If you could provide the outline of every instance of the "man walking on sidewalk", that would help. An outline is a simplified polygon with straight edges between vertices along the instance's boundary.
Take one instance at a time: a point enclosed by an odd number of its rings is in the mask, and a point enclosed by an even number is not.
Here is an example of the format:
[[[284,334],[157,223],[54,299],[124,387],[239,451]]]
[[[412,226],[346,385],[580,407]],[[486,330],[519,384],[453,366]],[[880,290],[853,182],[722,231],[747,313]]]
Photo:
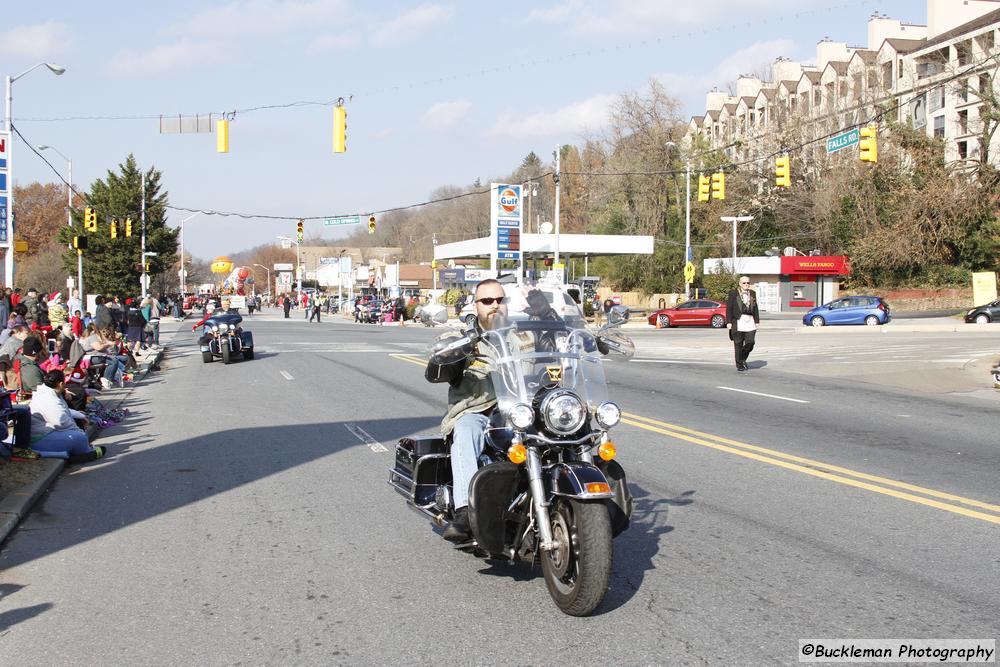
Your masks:
[[[736,366],[738,371],[748,371],[746,361],[755,344],[755,336],[759,319],[758,305],[755,291],[750,289],[750,280],[748,276],[741,276],[739,280],[738,289],[730,291],[727,298],[727,326],[729,330],[729,335],[734,344]]]
[[[282,306],[284,314],[284,318],[287,319],[290,317],[290,310],[292,303],[290,298],[287,293],[282,300]]]

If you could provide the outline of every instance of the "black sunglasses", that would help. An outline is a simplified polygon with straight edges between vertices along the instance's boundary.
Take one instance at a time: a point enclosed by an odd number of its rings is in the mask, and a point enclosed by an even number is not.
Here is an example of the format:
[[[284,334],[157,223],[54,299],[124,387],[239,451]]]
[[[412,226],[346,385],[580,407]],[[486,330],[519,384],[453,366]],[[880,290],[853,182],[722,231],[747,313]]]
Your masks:
[[[485,297],[477,299],[476,301],[483,304],[488,306],[493,304],[495,302],[501,305],[505,297],[503,295],[499,297]]]

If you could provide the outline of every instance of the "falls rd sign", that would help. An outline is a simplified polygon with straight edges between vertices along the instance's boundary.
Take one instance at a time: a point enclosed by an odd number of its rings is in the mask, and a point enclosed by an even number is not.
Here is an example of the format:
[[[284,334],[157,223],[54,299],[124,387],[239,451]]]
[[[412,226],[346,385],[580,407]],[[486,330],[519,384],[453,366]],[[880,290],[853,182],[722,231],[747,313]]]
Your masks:
[[[360,216],[341,216],[339,217],[326,218],[324,221],[324,226],[332,226],[347,225],[360,224],[361,221]]]
[[[859,130],[856,128],[836,136],[832,137],[826,141],[826,153],[833,153],[858,144],[860,139]]]

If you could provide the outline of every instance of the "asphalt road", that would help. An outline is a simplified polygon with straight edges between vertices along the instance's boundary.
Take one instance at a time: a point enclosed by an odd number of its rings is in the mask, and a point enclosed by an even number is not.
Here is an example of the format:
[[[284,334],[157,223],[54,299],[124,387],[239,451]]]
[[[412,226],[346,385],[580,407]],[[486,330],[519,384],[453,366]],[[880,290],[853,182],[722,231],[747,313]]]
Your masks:
[[[259,350],[254,362],[202,365],[189,330],[175,334],[161,370],[132,393],[132,418],[103,437],[111,458],[65,473],[0,551],[0,663],[27,665],[492,664],[797,664],[798,638],[995,638],[999,635],[1000,451],[996,403],[962,393],[935,393],[823,374],[824,356],[771,359],[764,342],[750,374],[737,374],[706,333],[636,331],[640,356],[668,363],[608,361],[610,392],[629,415],[614,435],[637,502],[632,527],[616,540],[612,586],[594,618],[564,617],[550,601],[539,568],[482,561],[454,550],[385,483],[396,438],[435,429],[445,408],[445,390],[424,382],[419,358],[433,330],[283,320],[268,314],[249,321]],[[849,339],[823,340],[847,356],[902,341],[885,336]],[[944,341],[909,338],[920,347],[906,371],[927,376],[926,355],[941,353]],[[986,339],[953,343],[968,356]]]

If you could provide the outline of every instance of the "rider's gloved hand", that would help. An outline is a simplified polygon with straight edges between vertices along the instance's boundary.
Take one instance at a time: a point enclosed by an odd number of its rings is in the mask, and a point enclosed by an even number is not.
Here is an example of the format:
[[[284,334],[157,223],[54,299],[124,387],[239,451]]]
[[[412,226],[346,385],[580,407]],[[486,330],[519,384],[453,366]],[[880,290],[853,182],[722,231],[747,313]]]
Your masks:
[[[555,312],[549,304],[543,292],[537,289],[532,289],[527,293],[526,298],[528,306],[525,311],[529,316],[541,319],[557,319]]]

